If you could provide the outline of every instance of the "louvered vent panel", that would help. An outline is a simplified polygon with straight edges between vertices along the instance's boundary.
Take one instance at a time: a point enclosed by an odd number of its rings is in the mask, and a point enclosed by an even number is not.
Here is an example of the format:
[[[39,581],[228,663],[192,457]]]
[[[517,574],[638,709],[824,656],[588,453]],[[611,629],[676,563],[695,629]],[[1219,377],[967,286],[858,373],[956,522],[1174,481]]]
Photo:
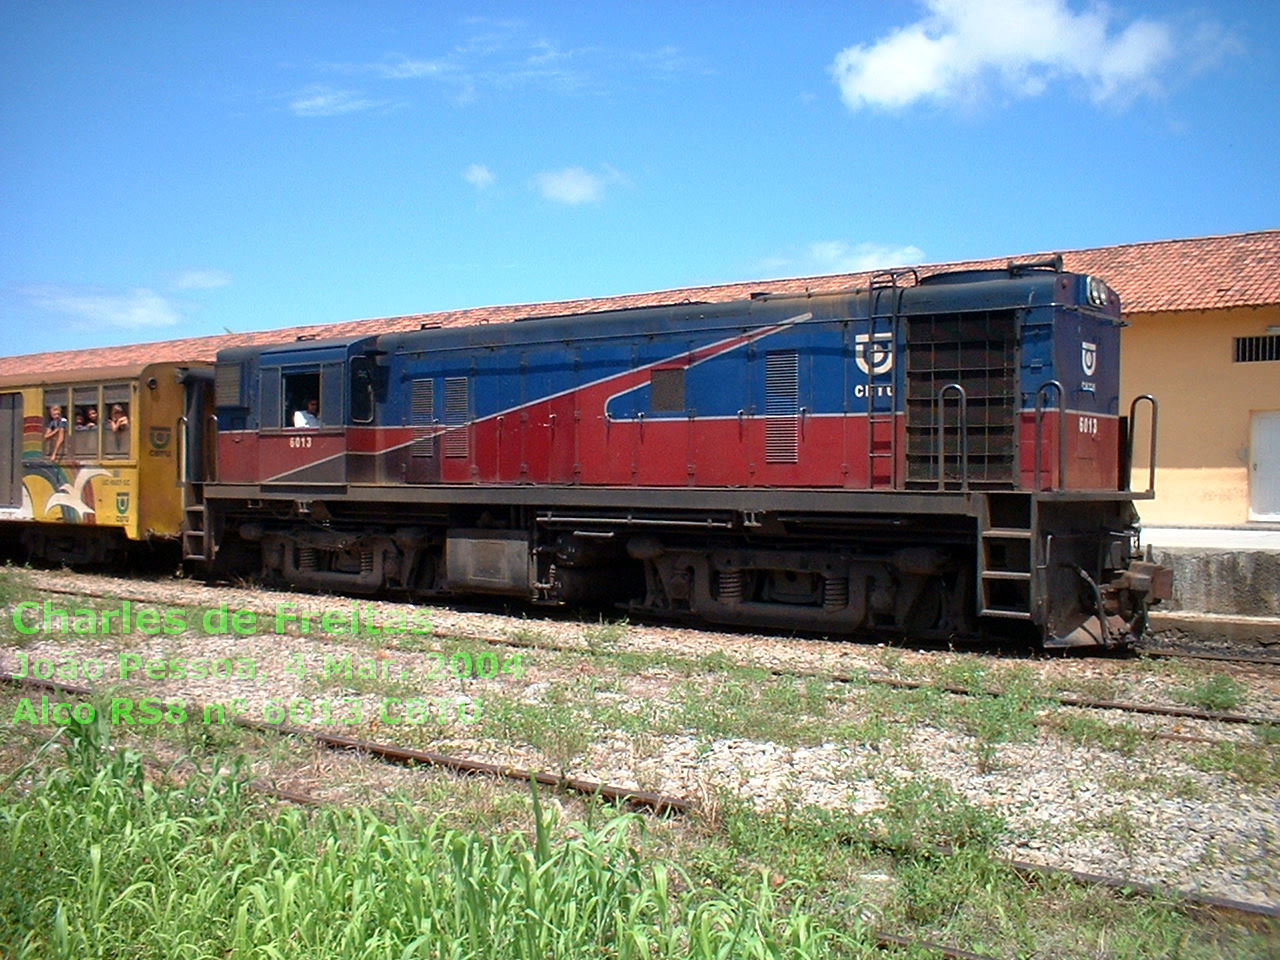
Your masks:
[[[410,421],[413,439],[411,447],[411,455],[419,457],[430,457],[434,455],[434,445],[432,441],[432,432],[434,408],[434,379],[418,379],[411,382],[411,396]]]
[[[240,363],[223,363],[215,366],[215,389],[216,405],[221,406],[243,406],[243,401],[241,391],[241,375],[242,367]]]
[[[469,440],[467,426],[469,411],[469,380],[465,377],[445,378],[445,429],[443,448],[444,455],[449,458],[465,458],[469,456]]]
[[[798,353],[793,350],[769,351],[766,355],[766,463],[796,463],[798,459],[799,421],[798,386]]]

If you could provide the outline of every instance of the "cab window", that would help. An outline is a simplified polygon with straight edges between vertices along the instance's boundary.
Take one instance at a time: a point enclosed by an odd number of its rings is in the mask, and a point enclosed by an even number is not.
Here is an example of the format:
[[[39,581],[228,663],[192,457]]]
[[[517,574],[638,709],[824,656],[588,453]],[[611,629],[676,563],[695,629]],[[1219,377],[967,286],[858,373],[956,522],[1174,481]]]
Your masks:
[[[317,370],[305,372],[286,372],[283,376],[283,398],[285,406],[283,424],[286,428],[295,427],[317,427],[329,418],[331,412],[322,408],[321,402],[320,387],[321,376]]]

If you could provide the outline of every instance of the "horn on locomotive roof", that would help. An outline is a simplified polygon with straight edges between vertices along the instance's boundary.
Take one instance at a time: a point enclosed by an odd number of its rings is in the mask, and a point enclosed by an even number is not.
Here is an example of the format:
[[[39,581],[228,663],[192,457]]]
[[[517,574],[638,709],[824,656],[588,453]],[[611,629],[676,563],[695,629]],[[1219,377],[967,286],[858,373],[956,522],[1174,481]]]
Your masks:
[[[1056,272],[1063,272],[1064,268],[1063,255],[1059,253],[1049,258],[1032,261],[1008,261],[1007,269],[1011,275],[1015,276],[1026,270],[1047,268],[1052,269]]]

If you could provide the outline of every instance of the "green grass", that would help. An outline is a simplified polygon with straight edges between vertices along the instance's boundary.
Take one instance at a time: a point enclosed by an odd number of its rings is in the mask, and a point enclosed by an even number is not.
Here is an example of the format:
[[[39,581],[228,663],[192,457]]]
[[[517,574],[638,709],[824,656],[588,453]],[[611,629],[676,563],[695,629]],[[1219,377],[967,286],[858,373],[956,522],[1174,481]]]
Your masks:
[[[1095,745],[1125,756],[1133,756],[1143,744],[1151,740],[1147,732],[1129,721],[1110,722],[1094,714],[1081,711],[1065,711],[1051,715],[1048,722],[1062,736],[1072,742],[1083,745]]]
[[[1005,834],[1007,827],[1002,817],[961,797],[944,781],[926,777],[897,778],[887,774],[883,782],[885,805],[850,819],[854,833],[861,841],[871,843],[900,854],[932,853],[938,847],[953,849],[975,848],[989,850]]]
[[[1218,957],[1265,956],[1278,931],[1217,926],[1158,901],[1051,881],[1027,882],[1001,864],[995,846],[1008,835],[1002,818],[935,779],[873,771],[884,805],[865,813],[808,808],[800,796],[779,812],[763,813],[726,794],[690,821],[642,821],[589,807],[585,823],[557,823],[518,790],[503,789],[496,801],[472,802],[470,781],[434,776],[410,804],[383,797],[376,810],[278,808],[248,794],[232,750],[261,747],[220,728],[210,742],[196,724],[173,729],[111,730],[127,739],[111,743],[97,725],[70,725],[7,793],[8,776],[58,730],[25,726],[28,747],[10,752],[0,787],[0,947],[0,957],[306,957],[816,957],[925,956],[873,950],[869,927],[949,943],[997,956]],[[142,778],[145,736],[189,749],[199,770],[184,765],[181,785]]]
[[[596,624],[589,624],[584,627],[583,634],[589,650],[594,653],[610,652],[617,649],[625,639],[628,627],[628,621],[624,618],[617,621],[605,621],[602,616]]]
[[[1265,746],[1223,741],[1186,754],[1186,760],[1193,768],[1210,773],[1224,773],[1244,783],[1280,790],[1280,757],[1275,750]]]
[[[0,949],[17,958],[181,957],[186,958],[517,958],[573,957],[808,958],[861,952],[859,930],[844,934],[816,922],[793,895],[788,906],[768,876],[750,877],[733,893],[705,892],[674,865],[640,855],[641,822],[628,814],[566,837],[533,796],[534,835],[460,831],[422,820],[409,810],[395,823],[362,810],[261,810],[251,805],[235,764],[228,775],[205,770],[175,787],[150,784],[137,753],[110,747],[108,725],[99,722],[65,727],[65,763],[26,794],[0,797]]]
[[[1245,699],[1245,691],[1236,680],[1225,674],[1215,673],[1190,686],[1175,690],[1173,694],[1175,699],[1187,705],[1215,711],[1228,711],[1238,706]]]

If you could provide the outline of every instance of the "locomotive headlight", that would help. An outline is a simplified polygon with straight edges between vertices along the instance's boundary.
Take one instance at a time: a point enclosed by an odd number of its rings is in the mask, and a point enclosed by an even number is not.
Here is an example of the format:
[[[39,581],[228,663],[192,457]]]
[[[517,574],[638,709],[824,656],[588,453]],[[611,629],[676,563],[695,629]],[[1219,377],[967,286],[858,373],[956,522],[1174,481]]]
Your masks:
[[[1092,276],[1086,277],[1087,285],[1087,298],[1089,303],[1096,306],[1105,306],[1107,303],[1107,288],[1105,282],[1099,278]]]

